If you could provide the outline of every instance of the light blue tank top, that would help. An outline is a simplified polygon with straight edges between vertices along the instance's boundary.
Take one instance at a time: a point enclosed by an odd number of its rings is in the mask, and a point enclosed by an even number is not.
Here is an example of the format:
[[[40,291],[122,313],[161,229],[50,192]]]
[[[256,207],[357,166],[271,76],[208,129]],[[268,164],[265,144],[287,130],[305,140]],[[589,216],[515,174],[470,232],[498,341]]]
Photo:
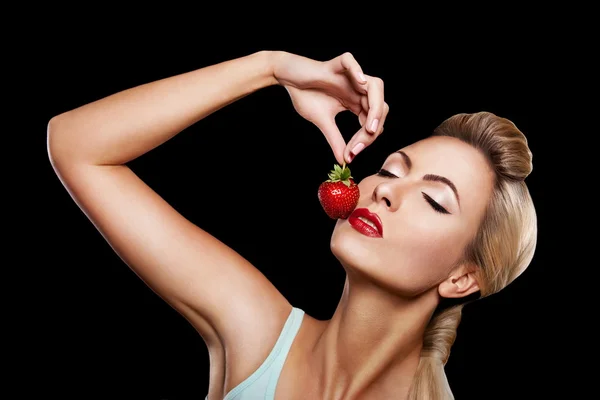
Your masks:
[[[279,377],[293,341],[298,333],[305,312],[301,309],[293,307],[278,339],[269,355],[260,367],[247,378],[227,393],[222,400],[273,400]]]

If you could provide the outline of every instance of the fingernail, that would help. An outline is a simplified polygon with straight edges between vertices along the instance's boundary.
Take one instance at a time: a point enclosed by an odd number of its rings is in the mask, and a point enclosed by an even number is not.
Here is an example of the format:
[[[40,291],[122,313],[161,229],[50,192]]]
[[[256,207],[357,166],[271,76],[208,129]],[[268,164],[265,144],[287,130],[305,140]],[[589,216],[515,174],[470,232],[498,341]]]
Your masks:
[[[366,83],[366,78],[363,73],[359,73],[359,79],[362,81],[360,82]]]
[[[371,124],[371,129],[374,134],[377,130],[379,121],[378,119],[374,119]]]
[[[353,155],[354,156],[358,155],[364,148],[365,147],[364,143],[359,143],[355,145],[351,152]]]

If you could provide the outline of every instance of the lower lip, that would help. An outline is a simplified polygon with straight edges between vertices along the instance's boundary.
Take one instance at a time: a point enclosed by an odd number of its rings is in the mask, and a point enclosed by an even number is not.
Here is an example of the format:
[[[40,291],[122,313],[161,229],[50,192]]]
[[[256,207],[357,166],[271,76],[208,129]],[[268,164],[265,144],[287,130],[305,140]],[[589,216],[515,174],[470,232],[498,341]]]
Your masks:
[[[364,235],[369,237],[380,238],[382,237],[379,232],[368,224],[356,217],[350,216],[348,219],[349,224],[356,230]]]

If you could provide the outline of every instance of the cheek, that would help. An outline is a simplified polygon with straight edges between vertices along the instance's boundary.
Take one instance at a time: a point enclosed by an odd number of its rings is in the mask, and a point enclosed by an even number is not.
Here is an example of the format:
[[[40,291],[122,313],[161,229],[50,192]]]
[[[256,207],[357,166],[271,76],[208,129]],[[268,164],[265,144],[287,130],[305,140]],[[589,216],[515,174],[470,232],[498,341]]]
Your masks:
[[[430,217],[412,218],[401,225],[401,229],[397,229],[393,236],[388,238],[389,240],[380,250],[382,254],[386,254],[386,258],[392,266],[398,281],[398,286],[406,286],[415,292],[425,290],[446,278],[450,270],[462,252],[455,230],[449,227],[447,223],[434,215]]]
[[[422,263],[438,264],[448,259],[452,259],[457,252],[457,247],[456,232],[448,227],[445,223],[434,217],[430,218],[415,218],[406,229],[402,229],[397,239],[400,248],[416,260],[422,260]]]

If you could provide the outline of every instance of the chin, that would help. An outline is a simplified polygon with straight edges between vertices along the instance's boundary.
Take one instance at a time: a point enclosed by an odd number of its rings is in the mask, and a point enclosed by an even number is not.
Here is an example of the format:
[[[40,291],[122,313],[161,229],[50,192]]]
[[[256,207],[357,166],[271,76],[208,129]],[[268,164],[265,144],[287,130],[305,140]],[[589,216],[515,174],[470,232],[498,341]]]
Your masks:
[[[378,256],[382,253],[376,249],[380,249],[380,239],[374,239],[363,235],[350,226],[347,220],[338,220],[333,231],[330,242],[330,248],[333,254],[345,268],[351,268],[365,271],[375,269],[382,264],[382,260]]]
[[[330,242],[330,248],[333,254],[341,264],[347,273],[352,271],[372,282],[372,283],[388,292],[405,297],[411,297],[415,292],[415,287],[408,287],[406,283],[411,284],[414,273],[410,274],[402,273],[402,267],[399,271],[396,267],[398,255],[390,253],[382,239],[376,239],[365,236],[357,231],[345,220],[338,220],[332,234]]]

